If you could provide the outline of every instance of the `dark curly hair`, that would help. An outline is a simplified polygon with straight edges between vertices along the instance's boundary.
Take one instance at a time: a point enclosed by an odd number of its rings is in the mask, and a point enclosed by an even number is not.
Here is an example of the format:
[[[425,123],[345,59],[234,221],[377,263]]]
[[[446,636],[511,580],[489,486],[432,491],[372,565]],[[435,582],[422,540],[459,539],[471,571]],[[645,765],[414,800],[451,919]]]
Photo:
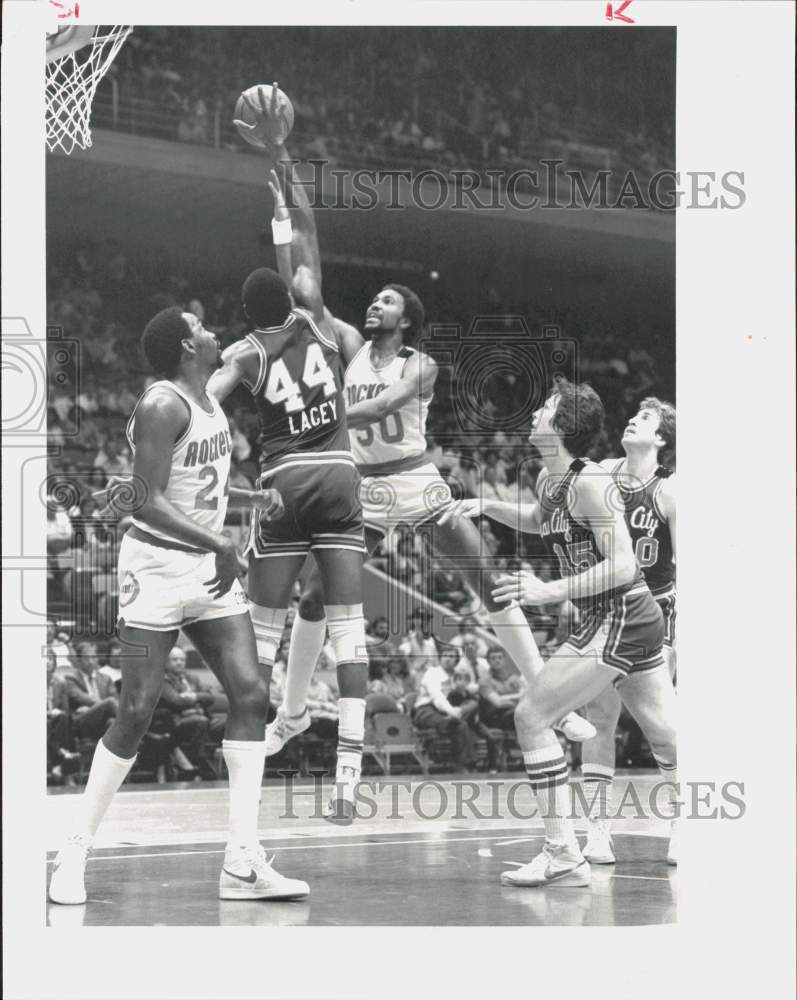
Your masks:
[[[147,362],[155,373],[171,378],[176,374],[183,354],[182,341],[192,337],[192,332],[179,306],[172,306],[158,312],[145,326],[140,342],[141,348]]]

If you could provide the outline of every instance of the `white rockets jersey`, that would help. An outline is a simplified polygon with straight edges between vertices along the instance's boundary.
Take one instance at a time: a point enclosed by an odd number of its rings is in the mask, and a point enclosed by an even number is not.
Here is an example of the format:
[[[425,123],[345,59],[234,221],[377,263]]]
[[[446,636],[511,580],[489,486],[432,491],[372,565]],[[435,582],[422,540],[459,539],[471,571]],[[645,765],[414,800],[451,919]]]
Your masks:
[[[378,422],[359,429],[349,431],[351,448],[356,463],[359,467],[388,466],[424,455],[426,450],[425,430],[428,411],[432,395],[425,399],[414,396],[400,408]],[[377,369],[371,364],[371,342],[366,342],[351,361],[345,373],[345,390],[347,407],[374,397],[400,380],[407,359],[417,352],[404,346],[394,360],[384,367]]]
[[[209,395],[213,411],[208,413],[196,404],[173,382],[165,380],[153,383],[140,397],[127,425],[127,437],[132,451],[135,452],[134,425],[136,411],[143,397],[157,386],[166,386],[178,394],[188,405],[190,412],[189,424],[181,438],[175,443],[170,474],[164,496],[175,508],[198,524],[212,531],[221,533],[227,512],[229,487],[228,483],[231,460],[231,442],[228,421],[218,402]],[[133,517],[133,524],[152,535],[185,544]]]

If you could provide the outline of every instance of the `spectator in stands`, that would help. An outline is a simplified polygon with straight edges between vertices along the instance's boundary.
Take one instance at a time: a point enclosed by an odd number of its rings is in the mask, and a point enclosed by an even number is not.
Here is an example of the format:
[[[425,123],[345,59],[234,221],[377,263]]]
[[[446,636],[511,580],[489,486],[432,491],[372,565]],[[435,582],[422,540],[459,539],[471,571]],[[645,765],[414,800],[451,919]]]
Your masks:
[[[471,683],[478,682],[489,673],[489,664],[487,659],[479,653],[480,647],[478,637],[473,633],[468,633],[463,637],[462,650],[462,655],[457,665],[469,672]]]
[[[121,444],[117,438],[109,434],[94,459],[94,467],[101,469],[108,475],[129,475],[133,472],[128,448],[126,444]]]
[[[480,625],[474,616],[469,615],[462,618],[458,625],[458,634],[453,637],[450,641],[450,645],[454,646],[461,650],[463,649],[466,639],[475,638],[477,645],[477,653],[479,657],[486,657],[488,646],[486,641],[473,631]]]
[[[413,677],[408,666],[407,659],[402,655],[394,655],[387,657],[373,657],[370,662],[368,692],[366,703],[366,715],[372,715],[381,712],[402,712],[410,709],[414,698],[414,690]],[[424,672],[427,665],[424,659]]]
[[[118,705],[118,696],[113,682],[101,671],[96,646],[92,641],[78,642],[72,668],[65,676],[73,730],[79,738],[99,740],[112,720],[116,716]]]
[[[417,607],[410,616],[408,623],[408,631],[406,637],[399,643],[398,652],[411,664],[414,671],[423,672],[431,663],[436,661],[438,656],[437,644],[431,634],[432,624],[431,614]]]
[[[52,651],[48,649],[47,654],[47,762],[50,774],[53,779],[60,782],[68,778],[77,767],[80,758],[78,754],[72,751],[72,743],[70,727],[69,697],[65,678],[56,671],[56,658]]]
[[[457,770],[466,770],[475,763],[475,738],[472,730],[463,716],[462,709],[454,706],[447,699],[452,687],[452,673],[439,663],[428,667],[422,678],[412,714],[413,722],[421,733],[435,733],[451,737]]]
[[[366,628],[366,642],[370,651],[372,650],[380,656],[394,655],[395,647],[390,638],[390,628],[387,616],[378,616],[370,623],[370,628]]]
[[[168,709],[172,714],[172,730],[176,747],[190,762],[191,768],[180,767],[184,771],[195,770],[204,778],[212,780],[218,776],[207,754],[206,747],[209,742],[220,744],[223,735],[224,723],[217,721],[211,728],[211,713],[216,699],[212,692],[206,689],[186,670],[186,653],[176,645],[168,656],[161,697],[158,704],[158,709]]]
[[[51,610],[60,607],[66,608],[71,598],[70,577],[69,567],[71,562],[70,553],[73,535],[72,523],[66,511],[54,498],[49,497],[46,505],[47,517],[47,552],[48,556],[47,593],[48,606]]]
[[[487,726],[512,731],[514,727],[514,711],[522,693],[522,684],[520,675],[511,671],[506,661],[504,650],[499,646],[492,646],[488,651],[488,671],[481,676],[479,683],[480,709],[481,717]]]
[[[58,629],[51,622],[47,627],[47,638],[48,650],[54,655],[57,669],[61,674],[72,669],[74,653],[68,632],[62,629]]]
[[[474,599],[461,572],[444,564],[434,571],[432,586],[432,599],[456,612],[460,612],[464,606],[469,605]]]
[[[464,667],[456,667],[453,672],[453,687],[448,696],[449,703],[461,709],[462,717],[466,721],[476,737],[483,738],[487,746],[488,762],[488,768],[491,773],[497,772],[500,749],[499,745],[488,728],[481,720],[479,713],[479,699],[472,686],[470,671]]]
[[[391,535],[391,547],[388,553],[387,566],[389,575],[413,589],[419,589],[423,583],[423,576],[420,564],[420,542],[411,531],[401,532],[397,531]]]
[[[105,656],[101,657],[102,661],[100,672],[109,678],[119,692],[121,683],[121,668],[120,663],[123,652],[123,647],[121,643],[118,639],[112,639],[108,645]]]

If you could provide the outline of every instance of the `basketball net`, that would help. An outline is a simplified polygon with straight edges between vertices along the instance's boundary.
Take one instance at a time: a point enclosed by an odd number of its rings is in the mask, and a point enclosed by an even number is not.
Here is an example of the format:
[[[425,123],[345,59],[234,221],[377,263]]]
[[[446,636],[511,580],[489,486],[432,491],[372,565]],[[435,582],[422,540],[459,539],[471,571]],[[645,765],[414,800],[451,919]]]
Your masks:
[[[69,155],[75,147],[82,149],[91,147],[90,115],[92,103],[97,86],[133,27],[117,25],[66,29],[47,36],[46,89],[46,143],[50,151],[60,150]]]

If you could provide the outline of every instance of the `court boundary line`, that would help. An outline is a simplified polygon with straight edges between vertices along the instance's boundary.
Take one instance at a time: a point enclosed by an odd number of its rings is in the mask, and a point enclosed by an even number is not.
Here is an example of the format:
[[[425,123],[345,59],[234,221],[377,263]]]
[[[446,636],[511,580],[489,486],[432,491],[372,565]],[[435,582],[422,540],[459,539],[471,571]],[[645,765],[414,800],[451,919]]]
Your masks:
[[[475,842],[495,842],[496,846],[500,846],[499,842],[505,839],[505,834],[495,835],[482,835],[443,837],[431,831],[429,834],[419,839],[354,841],[354,837],[333,837],[329,843],[305,843],[268,846],[268,850],[275,854],[287,851],[306,850],[317,850],[326,848],[349,847],[372,847],[429,844],[432,837],[432,843]],[[216,855],[224,853],[224,848],[207,850],[175,850],[147,853],[97,856],[88,858],[87,863],[97,863],[107,861],[146,859],[165,857]],[[642,832],[615,835],[618,836],[646,836],[665,841],[666,837]],[[544,832],[523,839],[527,841],[544,838]],[[46,863],[53,864],[55,859],[51,858]],[[623,876],[643,878],[645,876]],[[370,834],[372,838],[380,834]],[[215,843],[224,844],[224,840]]]

